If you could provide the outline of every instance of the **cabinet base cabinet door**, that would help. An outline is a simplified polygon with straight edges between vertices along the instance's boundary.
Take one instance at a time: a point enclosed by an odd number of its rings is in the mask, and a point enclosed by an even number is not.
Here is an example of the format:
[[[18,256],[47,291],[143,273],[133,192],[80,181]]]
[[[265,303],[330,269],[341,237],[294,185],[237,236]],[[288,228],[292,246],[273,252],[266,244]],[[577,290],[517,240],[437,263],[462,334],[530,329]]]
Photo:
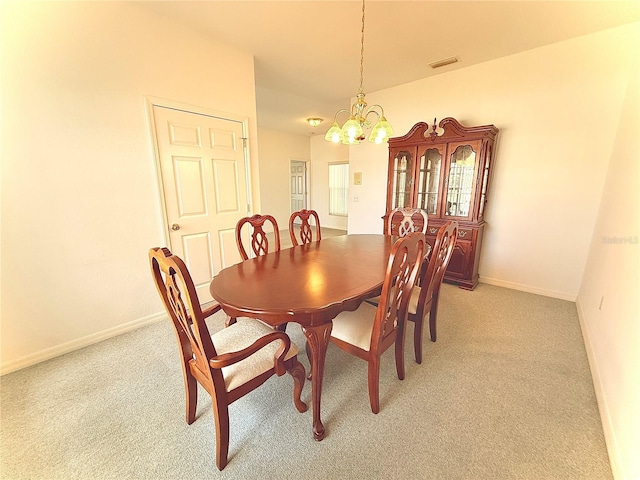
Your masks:
[[[467,224],[459,226],[457,240],[443,280],[444,282],[457,285],[461,288],[471,290],[475,288],[479,282],[479,274],[478,272],[480,252],[484,228],[484,224],[477,225]],[[433,220],[429,225],[426,238],[432,249],[434,248],[435,238],[435,234],[443,222],[440,220]]]
[[[464,280],[465,278],[469,278],[469,259],[471,247],[470,242],[456,242],[452,254],[446,273],[446,276],[452,279],[457,279]]]
[[[448,283],[458,284],[461,288],[472,289],[478,284],[478,274],[473,272],[473,246],[471,242],[463,241],[457,241],[452,254],[444,279]]]

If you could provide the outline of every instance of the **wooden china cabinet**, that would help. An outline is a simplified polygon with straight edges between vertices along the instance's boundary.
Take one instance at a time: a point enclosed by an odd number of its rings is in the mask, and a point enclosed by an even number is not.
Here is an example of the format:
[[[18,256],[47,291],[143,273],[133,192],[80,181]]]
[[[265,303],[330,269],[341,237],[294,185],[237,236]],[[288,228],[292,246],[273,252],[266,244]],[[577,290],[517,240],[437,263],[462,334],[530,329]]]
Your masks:
[[[484,216],[495,144],[498,129],[493,125],[470,127],[464,127],[456,119],[448,117],[430,127],[426,122],[416,123],[406,135],[389,139],[389,160],[386,210],[384,222],[392,209],[406,207],[425,209],[428,216],[427,239],[432,246],[439,227],[448,220],[455,220],[459,223],[458,238],[444,280],[466,289],[473,289],[479,281],[478,266],[485,223]]]

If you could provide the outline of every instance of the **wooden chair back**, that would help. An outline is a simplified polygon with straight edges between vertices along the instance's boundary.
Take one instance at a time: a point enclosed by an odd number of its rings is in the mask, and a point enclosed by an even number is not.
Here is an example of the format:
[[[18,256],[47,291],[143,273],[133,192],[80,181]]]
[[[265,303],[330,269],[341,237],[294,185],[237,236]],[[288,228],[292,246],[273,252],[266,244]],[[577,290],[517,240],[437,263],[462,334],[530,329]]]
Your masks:
[[[458,225],[456,221],[448,221],[439,228],[430,257],[428,267],[424,275],[418,280],[420,287],[427,286],[424,296],[425,298],[432,297],[434,293],[438,291],[440,287],[450,260],[457,239]]]
[[[392,249],[389,259],[375,317],[370,349],[372,353],[377,351],[381,353],[392,343],[391,339],[403,337],[404,328],[409,300],[421,263],[426,251],[427,245],[423,232],[412,232],[398,239]]]
[[[215,390],[214,384],[224,384],[221,373],[212,371],[207,360],[217,355],[207,326],[204,320],[205,316],[199,303],[195,287],[187,268],[182,259],[174,255],[166,248],[151,249],[150,254],[151,268],[156,287],[173,324],[176,336],[180,346],[183,369],[189,369],[189,363],[193,361],[208,385],[206,390]],[[209,314],[221,309],[216,303],[215,308]]]
[[[314,241],[314,234],[316,241],[321,240],[321,228],[318,213],[314,210],[310,210],[305,209],[292,213],[289,220],[289,233],[293,246],[302,245]],[[299,225],[294,224],[297,220],[301,221]],[[309,221],[313,219],[313,224]]]
[[[242,237],[243,233],[243,227],[248,224],[251,250],[255,256],[263,255],[273,251],[279,251],[281,247],[280,239],[280,235],[276,219],[270,215],[264,215],[256,214],[250,217],[245,217],[238,221],[236,225],[236,242],[241,256],[243,260],[249,259],[249,255],[243,243]],[[268,236],[269,228],[265,229],[268,224],[272,230],[274,237],[273,245],[270,246]]]
[[[414,291],[408,314],[408,320],[415,322],[414,335],[414,346],[416,362],[421,364],[422,358],[422,337],[424,318],[429,313],[430,339],[435,342],[437,337],[436,328],[438,301],[440,289],[443,279],[454,249],[457,237],[458,225],[456,221],[448,221],[440,227],[437,233],[427,268],[422,270],[417,282],[418,288]]]
[[[406,208],[397,208],[390,211],[387,220],[385,228],[385,234],[402,237],[412,232],[421,232],[426,235],[428,219],[427,214],[424,210],[416,208],[404,207]]]

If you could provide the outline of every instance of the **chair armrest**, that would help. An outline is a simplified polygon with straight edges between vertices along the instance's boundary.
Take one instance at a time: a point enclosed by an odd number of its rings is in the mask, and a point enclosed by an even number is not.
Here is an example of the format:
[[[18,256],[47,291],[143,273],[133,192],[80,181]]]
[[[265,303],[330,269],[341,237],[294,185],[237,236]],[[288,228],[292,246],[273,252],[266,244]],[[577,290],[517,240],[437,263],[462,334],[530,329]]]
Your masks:
[[[286,354],[290,349],[291,341],[289,337],[285,332],[275,331],[262,337],[249,346],[241,350],[235,352],[222,354],[212,358],[209,361],[212,368],[220,369],[227,366],[237,363],[247,358],[270,343],[277,340],[281,340],[284,344],[277,349],[274,355],[274,365],[275,371],[278,376],[282,376],[286,371],[284,364],[284,358]]]
[[[214,301],[201,305],[201,307],[204,318],[206,318],[217,312],[221,310],[221,308],[220,304]]]
[[[203,318],[207,318],[221,309],[221,305],[213,301],[208,303],[201,305],[201,310],[203,314]],[[193,325],[193,320],[190,314],[187,318],[189,325]]]

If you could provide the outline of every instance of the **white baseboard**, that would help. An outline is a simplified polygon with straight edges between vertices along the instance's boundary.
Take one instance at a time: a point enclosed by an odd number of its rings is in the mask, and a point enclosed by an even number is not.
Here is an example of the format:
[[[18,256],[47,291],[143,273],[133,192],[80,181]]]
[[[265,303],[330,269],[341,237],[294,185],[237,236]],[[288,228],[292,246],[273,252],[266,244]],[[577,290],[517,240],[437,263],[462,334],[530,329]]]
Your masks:
[[[479,282],[511,289],[536,294],[553,298],[575,302],[578,294],[573,293],[561,292],[533,287],[527,285],[481,276]]]
[[[4,375],[79,349],[105,340],[156,322],[167,319],[166,313],[158,313],[120,325],[77,339],[24,356],[19,359],[0,365],[0,375]]]
[[[591,373],[599,411],[612,472],[615,479],[626,479],[623,463],[621,459],[615,433],[610,415],[608,406],[597,361],[592,344],[591,337],[579,298],[576,303],[579,321],[582,333]]]

